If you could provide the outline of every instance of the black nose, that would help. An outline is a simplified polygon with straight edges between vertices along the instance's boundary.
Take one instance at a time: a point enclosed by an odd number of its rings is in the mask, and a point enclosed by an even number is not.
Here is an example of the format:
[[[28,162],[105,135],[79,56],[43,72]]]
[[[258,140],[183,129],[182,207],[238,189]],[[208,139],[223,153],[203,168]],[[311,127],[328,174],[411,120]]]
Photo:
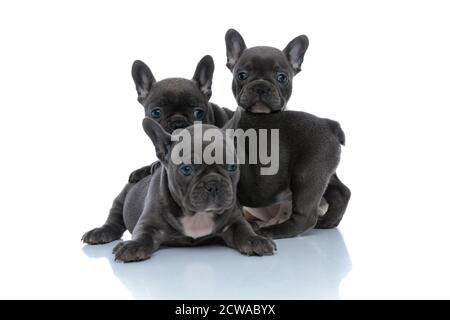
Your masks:
[[[206,183],[205,184],[205,188],[208,193],[214,196],[218,194],[219,190],[219,183],[215,181],[210,181]]]
[[[253,92],[260,96],[266,96],[270,94],[271,90],[265,86],[261,85],[256,85],[258,86],[254,86],[252,89]]]

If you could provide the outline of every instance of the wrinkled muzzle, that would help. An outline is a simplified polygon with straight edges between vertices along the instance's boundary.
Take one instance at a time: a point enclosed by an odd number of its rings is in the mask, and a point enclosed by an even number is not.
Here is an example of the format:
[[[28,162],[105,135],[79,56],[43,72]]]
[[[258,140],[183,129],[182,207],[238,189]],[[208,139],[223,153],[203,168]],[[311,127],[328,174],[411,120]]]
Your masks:
[[[232,182],[230,178],[227,178],[219,174],[208,174],[196,182],[192,187],[188,195],[192,210],[199,211],[213,211],[220,213],[230,208],[233,204],[235,200],[235,194]]]
[[[254,80],[249,83],[243,87],[238,97],[238,104],[246,110],[246,111],[254,113],[269,113],[279,111],[283,108],[283,103],[278,90],[273,84],[268,81],[264,80]]]

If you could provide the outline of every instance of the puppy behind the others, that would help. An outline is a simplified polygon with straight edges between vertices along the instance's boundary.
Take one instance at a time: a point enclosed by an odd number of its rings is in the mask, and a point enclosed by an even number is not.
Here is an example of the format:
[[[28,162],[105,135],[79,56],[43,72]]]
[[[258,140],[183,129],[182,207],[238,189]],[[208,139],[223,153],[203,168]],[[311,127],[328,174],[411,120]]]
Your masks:
[[[232,111],[221,107],[209,101],[212,94],[212,84],[214,69],[214,62],[211,56],[205,55],[198,63],[192,79],[176,78],[168,78],[157,82],[150,69],[144,62],[138,60],[133,63],[132,70],[132,76],[135,84],[139,102],[143,105],[145,112],[145,116],[151,118],[160,124],[167,132],[171,133],[177,129],[193,125],[194,121],[199,121],[206,124],[211,124],[220,127],[224,126],[233,115]],[[134,183],[151,174],[158,162],[134,171],[130,174],[129,182]]]

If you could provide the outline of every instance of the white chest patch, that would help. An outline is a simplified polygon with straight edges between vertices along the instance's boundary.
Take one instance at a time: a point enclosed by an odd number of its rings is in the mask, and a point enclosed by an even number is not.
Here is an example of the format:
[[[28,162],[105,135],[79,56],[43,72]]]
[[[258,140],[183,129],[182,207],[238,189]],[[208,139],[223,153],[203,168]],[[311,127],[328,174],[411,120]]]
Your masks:
[[[187,236],[193,238],[197,238],[205,236],[210,234],[213,232],[214,228],[213,214],[205,212],[198,212],[191,216],[186,216],[181,218],[180,221],[182,225],[183,229],[183,233]]]

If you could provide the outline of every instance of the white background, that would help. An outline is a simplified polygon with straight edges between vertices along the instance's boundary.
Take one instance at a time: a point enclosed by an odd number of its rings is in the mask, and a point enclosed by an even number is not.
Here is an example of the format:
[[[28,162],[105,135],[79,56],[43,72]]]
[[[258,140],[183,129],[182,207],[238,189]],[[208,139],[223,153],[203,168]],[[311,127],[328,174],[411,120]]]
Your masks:
[[[1,1],[0,8],[0,118],[1,159],[0,174],[1,214],[0,298],[380,298],[450,298],[449,213],[449,160],[450,8],[447,1],[229,1]],[[216,247],[167,249],[158,252],[147,262],[125,265],[114,262],[110,253],[113,245],[85,247],[79,241],[84,232],[103,223],[113,199],[122,187],[131,171],[155,160],[153,146],[140,127],[144,109],[138,104],[130,72],[133,60],[141,59],[148,63],[157,79],[175,76],[191,78],[198,60],[205,54],[213,55],[216,64],[212,101],[234,110],[235,105],[231,91],[231,75],[226,67],[224,34],[231,26],[241,32],[248,46],[271,45],[281,49],[298,34],[307,34],[311,42],[301,72],[296,78],[289,108],[339,120],[348,137],[338,174],[354,193],[340,229],[311,233],[295,239],[278,241],[279,251],[274,257],[254,258],[241,256],[228,248]]]

